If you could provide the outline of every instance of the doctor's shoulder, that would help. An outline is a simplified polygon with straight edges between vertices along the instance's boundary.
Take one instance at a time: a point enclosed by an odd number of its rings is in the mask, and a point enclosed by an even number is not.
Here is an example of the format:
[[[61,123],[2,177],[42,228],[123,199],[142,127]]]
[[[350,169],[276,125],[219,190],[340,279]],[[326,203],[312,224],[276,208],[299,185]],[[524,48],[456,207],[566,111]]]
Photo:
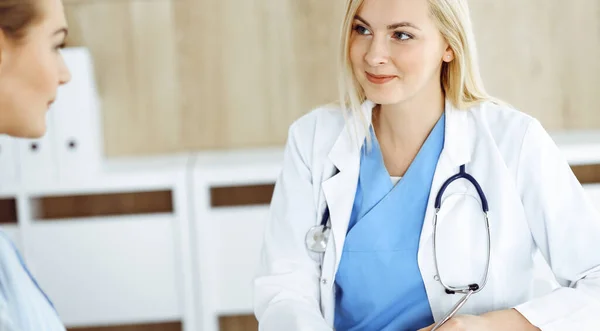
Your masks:
[[[525,140],[532,140],[531,137],[541,143],[554,145],[548,133],[539,120],[535,117],[508,104],[500,102],[482,101],[479,105],[472,107],[469,111],[472,118],[471,122],[474,123],[478,135],[484,130],[494,139],[497,144],[509,143],[511,148],[520,149]]]
[[[548,132],[537,118],[508,104],[500,102],[485,101],[469,109],[471,120],[475,127],[477,139],[491,138],[495,146],[502,155],[509,168],[512,166],[516,167],[515,171],[523,173],[533,171],[547,162],[558,163],[568,167],[566,160]]]

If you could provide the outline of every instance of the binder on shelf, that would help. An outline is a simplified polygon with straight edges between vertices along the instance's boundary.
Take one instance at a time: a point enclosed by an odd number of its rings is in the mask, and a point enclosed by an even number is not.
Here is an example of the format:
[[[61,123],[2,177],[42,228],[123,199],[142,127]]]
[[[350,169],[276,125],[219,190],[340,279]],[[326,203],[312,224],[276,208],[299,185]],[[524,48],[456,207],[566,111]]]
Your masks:
[[[55,183],[58,178],[58,165],[56,155],[54,148],[55,131],[54,126],[54,115],[52,109],[47,114],[47,131],[45,135],[38,139],[32,139],[18,138],[17,142],[19,154],[20,172],[20,179],[25,188],[31,188],[43,184]]]
[[[55,149],[57,153],[58,171],[58,176],[61,181],[77,180],[93,176],[100,171],[103,155],[102,151],[101,136],[100,103],[95,81],[92,58],[88,49],[83,47],[66,48],[62,52],[65,62],[71,73],[71,81],[59,88],[53,111],[55,118]]]

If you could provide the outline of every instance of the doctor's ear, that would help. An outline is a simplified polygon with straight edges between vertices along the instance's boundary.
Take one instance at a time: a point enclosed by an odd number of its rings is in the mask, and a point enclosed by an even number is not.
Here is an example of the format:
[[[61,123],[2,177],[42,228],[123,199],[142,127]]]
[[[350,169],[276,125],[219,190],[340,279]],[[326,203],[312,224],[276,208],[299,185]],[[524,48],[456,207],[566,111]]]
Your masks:
[[[450,49],[449,49],[444,52],[443,61],[448,63],[454,60],[454,52]]]

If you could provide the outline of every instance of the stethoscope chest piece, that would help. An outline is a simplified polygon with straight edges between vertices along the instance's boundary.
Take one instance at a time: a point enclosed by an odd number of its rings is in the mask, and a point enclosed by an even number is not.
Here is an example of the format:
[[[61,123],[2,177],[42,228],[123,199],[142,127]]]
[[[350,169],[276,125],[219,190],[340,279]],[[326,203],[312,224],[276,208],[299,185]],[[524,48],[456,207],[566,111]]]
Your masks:
[[[306,245],[308,248],[310,250],[317,253],[324,253],[326,249],[327,243],[328,238],[330,233],[330,227],[322,225],[318,225],[313,227],[307,232],[305,240],[306,240]]]

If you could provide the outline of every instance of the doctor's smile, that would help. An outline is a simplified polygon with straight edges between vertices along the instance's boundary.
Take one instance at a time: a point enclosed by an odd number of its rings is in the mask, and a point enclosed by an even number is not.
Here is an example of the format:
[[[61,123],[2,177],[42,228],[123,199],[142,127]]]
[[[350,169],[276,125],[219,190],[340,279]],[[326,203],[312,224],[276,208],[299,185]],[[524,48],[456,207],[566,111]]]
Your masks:
[[[388,82],[396,78],[396,76],[384,75],[376,75],[366,72],[367,79],[371,82],[377,84],[383,84]]]
[[[598,330],[600,319],[600,251],[591,249],[600,241],[600,217],[560,151],[538,120],[487,93],[481,78],[473,29],[467,0],[347,0],[338,52],[341,62],[338,68],[339,101],[315,108],[289,125],[283,165],[272,196],[259,270],[254,282],[255,312],[261,331],[295,330],[394,331]],[[552,272],[537,276],[540,267],[549,268]]]

